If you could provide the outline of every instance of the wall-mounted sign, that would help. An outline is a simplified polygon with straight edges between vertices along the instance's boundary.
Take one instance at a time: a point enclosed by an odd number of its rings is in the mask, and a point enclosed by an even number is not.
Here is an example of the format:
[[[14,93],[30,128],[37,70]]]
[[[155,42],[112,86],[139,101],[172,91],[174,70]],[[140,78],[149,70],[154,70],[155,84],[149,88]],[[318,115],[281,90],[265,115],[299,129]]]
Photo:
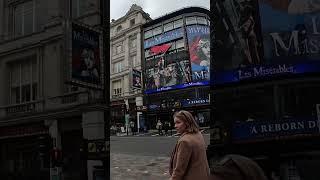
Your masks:
[[[193,106],[198,105],[208,105],[210,103],[209,98],[203,99],[205,98],[198,98],[196,99],[186,99],[181,101],[183,102],[181,102],[183,107]]]
[[[133,69],[132,70],[132,87],[135,88],[141,89],[142,87],[142,80],[141,71],[140,71]]]
[[[144,49],[147,49],[153,46],[154,46],[167,42],[183,37],[183,30],[184,29],[180,28],[178,29],[164,33],[165,34],[157,36],[154,38],[149,39],[145,41],[144,42]]]
[[[87,145],[88,159],[98,159],[105,158],[109,152],[109,142],[104,140],[105,139],[98,139],[96,140],[89,140],[87,141]]]
[[[305,119],[289,119],[291,120],[273,121],[268,122],[264,121],[237,122],[233,125],[232,130],[232,135],[233,140],[237,141],[260,140],[272,139],[278,137],[285,137],[297,135],[306,135],[319,134],[319,128],[318,130],[317,120]]]
[[[68,68],[69,74],[69,79],[67,79],[67,82],[84,86],[96,88],[103,88],[103,72],[104,74],[103,67],[104,65],[102,60],[103,54],[102,37],[102,33],[98,30],[83,24],[75,23],[74,22],[69,25],[70,29],[68,34],[70,38],[67,40],[69,49],[66,51],[71,51],[72,53],[68,53],[69,64]]]

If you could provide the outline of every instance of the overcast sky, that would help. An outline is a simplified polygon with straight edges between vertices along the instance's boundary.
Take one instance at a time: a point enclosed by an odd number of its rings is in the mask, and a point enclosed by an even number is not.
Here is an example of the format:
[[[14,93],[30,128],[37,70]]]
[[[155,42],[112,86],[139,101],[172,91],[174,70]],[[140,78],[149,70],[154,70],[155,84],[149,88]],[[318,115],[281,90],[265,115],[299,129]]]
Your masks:
[[[159,17],[176,10],[184,7],[193,6],[197,6],[204,7],[208,9],[210,9],[210,0],[111,0],[110,3],[110,19],[115,19],[115,20],[125,15],[128,11],[130,8],[132,4],[136,4],[142,7],[145,12],[150,14],[151,18],[153,19]]]

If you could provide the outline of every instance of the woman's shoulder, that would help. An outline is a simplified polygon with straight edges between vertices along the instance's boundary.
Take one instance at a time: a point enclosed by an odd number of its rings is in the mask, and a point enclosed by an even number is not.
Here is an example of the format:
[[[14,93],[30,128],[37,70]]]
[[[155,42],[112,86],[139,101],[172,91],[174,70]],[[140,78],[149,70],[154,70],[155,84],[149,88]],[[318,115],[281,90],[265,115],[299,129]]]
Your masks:
[[[199,133],[187,133],[183,135],[182,135],[179,140],[179,142],[184,141],[190,142],[191,141],[199,136]]]

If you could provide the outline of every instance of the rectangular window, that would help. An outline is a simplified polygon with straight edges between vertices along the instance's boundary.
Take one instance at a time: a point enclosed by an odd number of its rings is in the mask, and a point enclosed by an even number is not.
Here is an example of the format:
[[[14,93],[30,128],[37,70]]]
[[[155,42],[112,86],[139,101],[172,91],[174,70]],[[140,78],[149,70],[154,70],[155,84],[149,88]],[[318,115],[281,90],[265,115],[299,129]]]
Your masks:
[[[123,69],[123,61],[120,61],[113,64],[113,71],[114,73],[118,73],[122,71]]]
[[[136,38],[132,38],[131,40],[130,38],[130,46],[131,48],[135,48],[137,43],[137,39]]]
[[[164,32],[172,30],[174,27],[173,26],[173,22],[171,22],[164,25]]]
[[[113,88],[112,92],[114,96],[120,96],[122,92],[122,87],[121,80],[117,80],[117,81],[112,82],[112,90]]]
[[[179,19],[179,20],[174,21],[174,28],[178,28],[183,26],[183,19]]]
[[[196,17],[187,17],[186,20],[186,25],[196,24],[197,22]]]
[[[88,10],[88,4],[89,4],[88,0],[73,0],[71,1],[72,5],[72,17],[75,18],[79,17],[83,15],[85,15],[85,14]]]
[[[153,34],[154,36],[162,33],[162,26],[159,26],[153,29]]]
[[[134,26],[135,24],[135,19],[131,19],[130,22],[130,26]]]
[[[204,17],[197,17],[197,22],[198,24],[207,25],[208,23],[207,24],[207,19]]]
[[[10,96],[10,103],[13,104],[23,103],[33,101],[37,99],[38,89],[37,91],[38,83],[38,76],[37,74],[38,70],[36,60],[32,58],[27,58],[27,59],[17,62],[10,64],[10,91],[11,89]]]
[[[27,1],[27,2],[16,5],[13,9],[14,13],[14,34],[16,37],[19,36],[26,35],[30,34],[34,32],[35,18],[34,1]]]
[[[122,42],[116,45],[116,54],[119,54],[123,52],[123,43]]]
[[[144,36],[145,39],[147,39],[153,36],[152,30],[148,30],[150,31],[145,31]]]
[[[181,40],[177,40],[176,43],[176,49],[184,49],[184,39],[179,39]]]
[[[136,55],[134,55],[133,57],[132,55],[132,59],[131,57],[133,64],[134,68],[135,66],[139,66],[140,65],[140,61],[138,61]]]

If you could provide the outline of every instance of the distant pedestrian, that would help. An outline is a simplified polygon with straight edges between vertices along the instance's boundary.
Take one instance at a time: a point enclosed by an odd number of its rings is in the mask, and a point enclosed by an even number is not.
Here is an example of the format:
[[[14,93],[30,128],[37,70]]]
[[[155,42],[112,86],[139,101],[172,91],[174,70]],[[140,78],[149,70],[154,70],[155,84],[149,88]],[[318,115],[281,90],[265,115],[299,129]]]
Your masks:
[[[267,180],[267,178],[264,173],[262,169],[259,166],[259,165],[252,160],[246,157],[238,155],[227,155],[219,161],[214,164],[211,168],[211,175],[210,180]]]
[[[170,122],[166,121],[165,120],[164,127],[165,135],[168,135],[168,131],[170,127]]]
[[[135,135],[135,123],[132,121],[130,121],[130,126],[132,134],[133,135]]]
[[[162,130],[162,126],[163,126],[161,121],[159,119],[156,125],[156,127],[158,130],[159,135],[163,135]]]
[[[169,168],[169,172],[171,177],[170,180],[209,180],[209,168],[206,153],[206,146],[203,135],[199,132],[199,128],[192,114],[187,111],[182,110],[174,114],[174,121],[177,132],[181,134],[181,137],[179,138],[171,156]]]

